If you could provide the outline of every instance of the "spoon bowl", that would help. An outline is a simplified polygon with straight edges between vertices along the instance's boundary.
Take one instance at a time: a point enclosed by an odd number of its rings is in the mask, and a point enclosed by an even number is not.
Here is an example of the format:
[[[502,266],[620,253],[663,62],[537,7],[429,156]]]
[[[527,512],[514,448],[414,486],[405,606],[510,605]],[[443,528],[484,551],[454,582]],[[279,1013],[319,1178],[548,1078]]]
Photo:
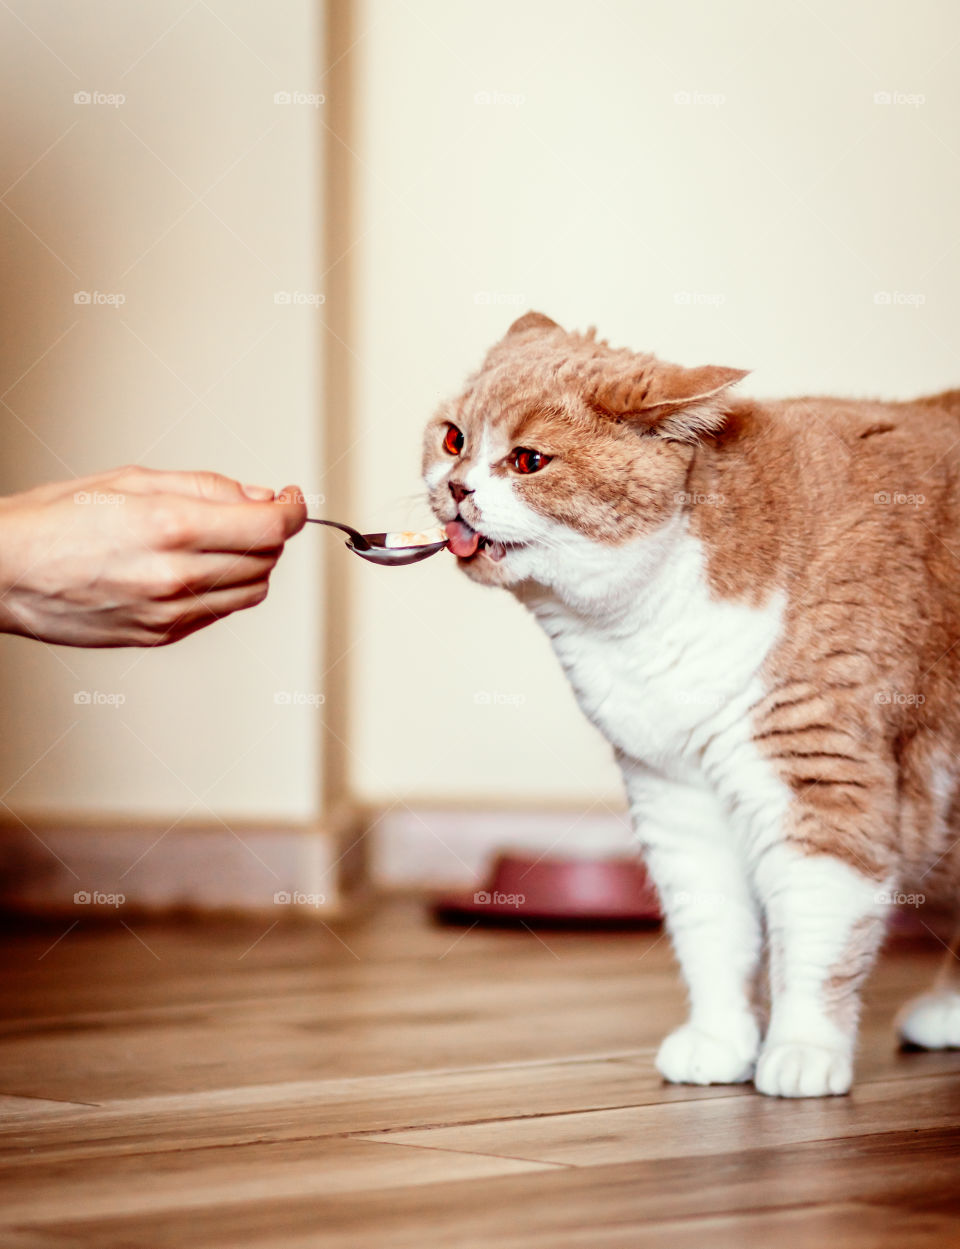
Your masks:
[[[387,541],[390,535],[386,532],[380,533],[362,534],[354,528],[338,522],[316,518],[307,518],[309,522],[339,529],[348,535],[347,548],[364,560],[385,566],[403,566],[422,561],[446,548],[447,540],[413,546],[399,547],[388,546]]]
[[[362,558],[381,565],[402,566],[422,561],[446,548],[448,544],[446,540],[409,547],[391,547],[386,545],[387,533],[364,534],[363,537],[368,545],[365,549],[356,548],[350,541],[346,545]]]

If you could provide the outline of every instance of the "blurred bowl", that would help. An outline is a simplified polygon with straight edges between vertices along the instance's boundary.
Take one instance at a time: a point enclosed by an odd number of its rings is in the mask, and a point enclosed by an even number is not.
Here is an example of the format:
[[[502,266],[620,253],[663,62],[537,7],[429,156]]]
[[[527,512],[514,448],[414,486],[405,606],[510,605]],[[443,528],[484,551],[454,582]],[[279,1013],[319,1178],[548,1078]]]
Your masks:
[[[495,859],[487,884],[473,892],[442,896],[435,901],[432,912],[441,923],[606,928],[650,928],[663,919],[656,891],[641,862],[632,858],[562,858],[503,852]]]

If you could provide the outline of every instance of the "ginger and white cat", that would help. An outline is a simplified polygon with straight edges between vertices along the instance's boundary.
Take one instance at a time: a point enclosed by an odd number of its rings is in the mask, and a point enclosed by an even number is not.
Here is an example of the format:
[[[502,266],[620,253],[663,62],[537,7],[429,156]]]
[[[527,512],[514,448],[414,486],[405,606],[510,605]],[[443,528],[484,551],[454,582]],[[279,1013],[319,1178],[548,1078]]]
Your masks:
[[[760,1092],[784,1096],[838,1095],[850,1089],[861,985],[877,952],[896,891],[913,889],[953,907],[960,882],[960,698],[960,390],[904,404],[803,399],[759,403],[730,393],[744,373],[721,367],[683,368],[566,331],[540,313],[519,318],[425,433],[424,474],[432,505],[465,572],[478,583],[509,588],[542,624],[587,716],[611,742],[624,777],[637,838],[659,891],[690,995],[690,1020],[663,1041],[656,1064],[668,1081],[699,1083],[753,1081]],[[960,990],[943,983],[901,1013],[901,1035],[928,1048],[960,1046]],[[770,1009],[765,1031],[754,993],[765,948],[769,954]]]

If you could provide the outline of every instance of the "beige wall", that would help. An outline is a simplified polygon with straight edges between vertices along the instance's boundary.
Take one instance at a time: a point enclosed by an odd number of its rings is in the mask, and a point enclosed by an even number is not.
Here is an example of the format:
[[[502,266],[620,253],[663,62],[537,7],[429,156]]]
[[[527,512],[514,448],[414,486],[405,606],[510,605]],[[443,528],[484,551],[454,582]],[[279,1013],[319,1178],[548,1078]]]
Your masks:
[[[357,520],[378,526],[424,520],[417,495],[420,427],[441,396],[453,391],[518,311],[538,307],[572,327],[596,323],[604,336],[690,364],[717,362],[755,369],[747,385],[756,394],[820,391],[898,396],[959,383],[960,249],[956,248],[960,87],[950,52],[960,38],[960,9],[948,0],[773,5],[757,0],[582,4],[540,0],[453,4],[443,0],[365,1],[356,6],[357,162],[355,383],[358,403],[352,478]],[[366,631],[351,664],[355,785],[368,800],[481,797],[486,802],[617,800],[618,784],[605,747],[580,718],[542,637],[508,596],[475,588],[442,558],[402,573],[351,567],[357,618]]]
[[[418,448],[423,422],[519,311],[538,306],[573,327],[596,323],[604,335],[690,364],[713,361],[755,368],[748,385],[759,395],[802,390],[900,395],[957,383],[958,250],[955,246],[958,86],[949,50],[960,38],[960,10],[945,0],[773,6],[754,0],[584,4],[365,0],[350,4],[98,0],[94,6],[17,0],[0,7],[0,380],[4,490],[122,462],[205,467],[279,486],[291,477],[328,496],[327,511],[376,528],[424,522]],[[308,531],[291,546],[264,607],[163,652],[80,653],[0,638],[5,723],[0,790],[16,812],[314,820],[320,808],[320,756],[337,740],[356,795],[372,804],[618,805],[620,789],[604,743],[584,724],[542,637],[508,596],[473,588],[445,557],[406,571],[377,570],[349,557],[330,536]],[[319,608],[325,559],[340,576],[328,645]],[[276,692],[331,695],[322,710],[276,705]],[[328,90],[325,105],[274,104],[274,93]],[[324,307],[275,304],[276,291],[330,294]],[[122,307],[75,304],[77,290],[124,294]],[[124,695],[121,708],[74,703],[80,690]],[[125,94],[122,105],[73,103],[81,91]],[[335,370],[326,391],[321,376],[322,324]],[[339,38],[335,57],[322,51],[325,9]],[[331,397],[325,427],[317,416],[322,391]],[[323,155],[328,122],[343,135]]]
[[[100,0],[94,5],[13,0],[0,8],[0,88],[4,121],[0,150],[0,375],[4,491],[135,460],[156,467],[205,467],[277,488],[295,478],[311,491],[323,490],[319,448],[320,316],[316,306],[276,303],[276,291],[319,292],[321,110],[303,102],[274,103],[274,94],[322,91],[321,7],[307,0],[176,3],[171,0]],[[217,817],[311,820],[317,813],[321,715],[308,705],[277,705],[276,692],[320,693],[322,545],[309,529],[283,559],[266,606],[160,652],[80,652],[9,638],[0,640],[4,726],[0,794],[22,816],[62,812],[210,821]],[[78,290],[123,295],[122,306],[75,303]],[[81,691],[123,696],[122,706],[76,704]],[[122,104],[74,102],[78,91],[126,96]]]

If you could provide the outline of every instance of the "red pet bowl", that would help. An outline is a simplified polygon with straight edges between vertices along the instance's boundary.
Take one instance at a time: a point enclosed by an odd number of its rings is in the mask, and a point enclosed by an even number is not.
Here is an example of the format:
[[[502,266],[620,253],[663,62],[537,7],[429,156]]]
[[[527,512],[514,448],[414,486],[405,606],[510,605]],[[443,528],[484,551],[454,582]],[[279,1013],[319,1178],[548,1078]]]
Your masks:
[[[604,859],[541,857],[506,852],[496,857],[488,883],[473,892],[441,897],[434,902],[433,913],[440,922],[457,924],[532,925],[559,927],[628,928],[656,926],[662,917],[656,892],[640,861],[623,858]]]

